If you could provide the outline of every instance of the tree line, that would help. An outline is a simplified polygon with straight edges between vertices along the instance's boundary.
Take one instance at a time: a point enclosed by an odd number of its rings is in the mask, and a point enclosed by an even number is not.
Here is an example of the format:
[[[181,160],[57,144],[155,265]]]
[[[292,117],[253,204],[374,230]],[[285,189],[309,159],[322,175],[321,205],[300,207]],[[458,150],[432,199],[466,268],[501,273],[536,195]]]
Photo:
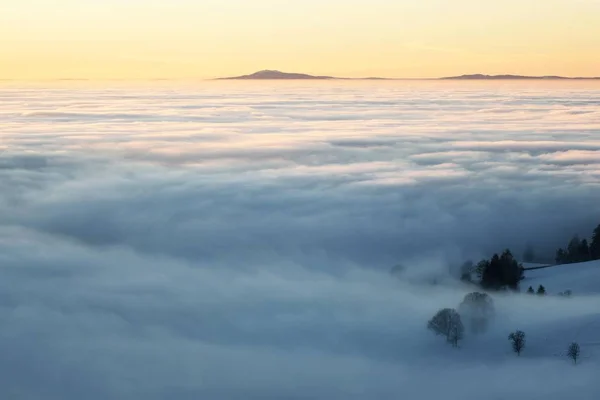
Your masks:
[[[519,289],[519,284],[524,278],[524,267],[514,257],[510,250],[506,249],[500,254],[495,254],[489,259],[484,259],[475,265],[470,261],[464,263],[461,269],[461,280],[480,285],[482,289],[495,291],[508,289],[516,291]],[[477,281],[473,283],[473,271],[477,277]]]
[[[593,232],[590,242],[586,238],[582,239],[577,235],[573,236],[566,247],[558,249],[556,253],[555,260],[557,264],[568,264],[584,262],[596,260],[600,260],[600,225],[598,225]]]
[[[482,260],[475,265],[472,261],[468,261],[463,264],[461,268],[461,280],[473,283],[480,285],[482,289],[495,291],[508,289],[516,291],[519,290],[519,283],[524,279],[524,267],[515,258],[510,250],[506,249],[500,254],[495,254],[489,259]],[[557,264],[566,264],[600,260],[600,225],[594,230],[590,242],[586,239],[581,240],[577,234],[572,238],[566,248],[562,248],[557,251],[555,260]],[[528,245],[524,255],[525,261],[532,261],[534,256],[532,247]],[[477,277],[477,281],[473,282],[473,271]]]

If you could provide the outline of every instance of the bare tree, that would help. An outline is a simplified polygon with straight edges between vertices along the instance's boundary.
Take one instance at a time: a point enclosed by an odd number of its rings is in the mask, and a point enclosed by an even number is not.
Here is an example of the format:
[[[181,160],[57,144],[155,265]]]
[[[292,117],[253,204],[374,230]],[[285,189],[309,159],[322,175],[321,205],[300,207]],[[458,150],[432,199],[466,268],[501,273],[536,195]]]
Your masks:
[[[516,352],[519,357],[521,353],[525,346],[526,342],[525,334],[523,331],[517,330],[509,335],[508,338],[512,343],[512,347],[514,352]]]
[[[569,345],[567,353],[568,357],[572,359],[576,365],[578,359],[580,355],[580,347],[578,343],[574,342]]]
[[[459,340],[464,337],[464,327],[459,313],[453,309],[447,308],[439,311],[436,314],[428,323],[427,327],[437,335],[441,335],[445,336],[447,341],[457,348]]]

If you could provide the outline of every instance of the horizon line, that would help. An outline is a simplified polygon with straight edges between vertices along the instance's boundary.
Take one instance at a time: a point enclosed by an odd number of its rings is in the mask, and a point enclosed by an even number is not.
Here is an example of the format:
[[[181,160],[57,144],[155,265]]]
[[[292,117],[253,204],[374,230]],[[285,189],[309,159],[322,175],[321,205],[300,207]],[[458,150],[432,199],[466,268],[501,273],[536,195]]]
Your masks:
[[[199,81],[203,82],[235,80],[283,81],[296,80],[318,80],[322,81],[341,80],[357,81],[362,80],[379,81],[416,81],[449,80],[600,80],[600,76],[581,76],[541,75],[499,74],[467,74],[451,76],[433,77],[381,77],[377,76],[352,78],[352,77],[325,76],[300,73],[281,73],[293,75],[296,74],[308,76],[304,78],[245,78],[255,74],[230,77],[223,77],[203,78],[197,77],[175,78],[155,77],[157,78],[86,78],[82,77],[74,78],[35,78],[31,79],[17,78],[0,78],[0,82],[45,82],[86,81],[91,82],[114,81],[120,81],[124,82],[133,81],[141,82],[170,81]],[[280,72],[282,71],[272,70],[274,72]]]

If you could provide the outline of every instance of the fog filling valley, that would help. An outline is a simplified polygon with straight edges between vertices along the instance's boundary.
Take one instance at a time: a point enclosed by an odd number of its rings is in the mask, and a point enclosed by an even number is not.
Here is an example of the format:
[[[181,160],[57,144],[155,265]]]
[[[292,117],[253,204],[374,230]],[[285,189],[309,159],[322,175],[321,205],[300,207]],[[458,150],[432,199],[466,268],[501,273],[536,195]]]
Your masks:
[[[541,262],[548,262],[573,234],[588,235],[600,222],[600,85],[592,83],[494,83],[412,82],[240,84],[208,82],[189,86],[162,83],[134,86],[114,83],[110,88],[70,83],[59,86],[0,86],[0,364],[2,398],[45,399],[515,399],[599,399],[600,347],[575,367],[546,344],[558,326],[566,345],[577,338],[564,322],[600,314],[600,270],[597,291],[565,301],[514,295],[494,296],[498,315],[485,336],[465,339],[458,350],[426,330],[427,322],[439,308],[457,307],[468,290],[448,272],[468,259],[477,261],[509,247],[518,258],[529,243]],[[507,335],[518,328],[528,333],[528,346],[520,358],[511,353]],[[396,263],[408,267],[401,279],[389,274]]]

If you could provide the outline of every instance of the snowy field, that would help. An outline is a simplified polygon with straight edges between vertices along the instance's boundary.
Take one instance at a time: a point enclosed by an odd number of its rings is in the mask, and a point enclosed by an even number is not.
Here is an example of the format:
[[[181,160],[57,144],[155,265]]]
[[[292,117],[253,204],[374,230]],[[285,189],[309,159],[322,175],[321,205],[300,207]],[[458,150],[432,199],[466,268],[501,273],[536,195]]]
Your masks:
[[[145,85],[64,83],[57,85],[0,86],[0,272],[0,399],[139,399],[317,399],[596,400],[600,398],[600,265],[593,263],[527,271],[523,287],[545,285],[548,296],[493,295],[498,315],[484,336],[467,336],[456,350],[426,329],[427,321],[442,307],[457,307],[469,289],[449,277],[450,267],[510,248],[518,258],[529,244],[539,258],[549,258],[576,233],[587,236],[600,221],[600,85],[589,82],[463,82],[280,83],[271,85],[214,83],[188,84],[157,83]],[[527,333],[527,346],[519,358],[511,351],[507,334],[519,328]],[[582,343],[582,361],[576,366],[563,355],[572,340]],[[390,267],[400,263],[408,268],[401,279],[390,276]],[[570,299],[555,296],[568,288],[574,292]]]

